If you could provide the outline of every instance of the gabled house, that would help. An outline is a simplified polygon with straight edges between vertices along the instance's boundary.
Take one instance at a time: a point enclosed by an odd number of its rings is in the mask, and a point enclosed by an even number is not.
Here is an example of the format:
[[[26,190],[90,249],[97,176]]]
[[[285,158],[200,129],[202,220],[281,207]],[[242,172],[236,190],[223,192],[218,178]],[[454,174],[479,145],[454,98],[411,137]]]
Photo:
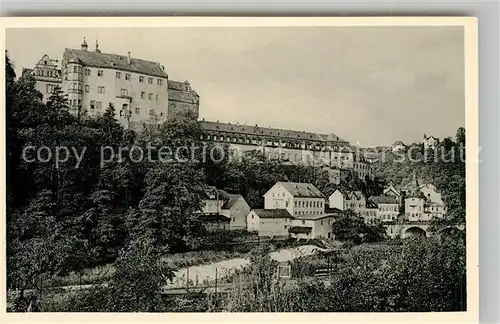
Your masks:
[[[264,209],[286,209],[292,216],[296,217],[314,215],[320,215],[324,214],[325,197],[315,186],[310,183],[282,182],[278,182],[264,194]]]
[[[377,219],[382,222],[395,221],[399,213],[399,204],[398,200],[394,197],[382,196],[373,196],[369,198],[369,201],[377,207]]]
[[[250,207],[242,195],[238,194],[227,194],[225,201],[222,207],[221,212],[222,214],[230,219],[229,228],[231,230],[245,229],[247,227],[246,222],[246,217],[251,209]]]
[[[285,209],[252,209],[248,214],[246,218],[247,220],[247,230],[250,232],[258,232],[258,235],[262,237],[279,238],[284,238],[289,237],[289,229],[292,225],[292,220],[295,218]]]
[[[200,212],[200,217],[204,222],[207,228],[220,228],[233,230],[246,228],[246,217],[251,208],[240,194],[230,194],[223,190],[218,189],[212,186],[206,186],[200,193],[202,203],[202,207]],[[227,225],[221,226],[222,223],[227,223]]]

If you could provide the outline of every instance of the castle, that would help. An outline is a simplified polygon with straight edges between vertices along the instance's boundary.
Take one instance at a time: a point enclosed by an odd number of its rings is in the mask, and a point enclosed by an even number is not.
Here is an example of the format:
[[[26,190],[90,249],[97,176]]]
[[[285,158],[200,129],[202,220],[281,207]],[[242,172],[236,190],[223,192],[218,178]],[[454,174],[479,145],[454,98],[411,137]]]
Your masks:
[[[170,79],[163,65],[159,63],[131,57],[130,51],[125,55],[102,53],[97,42],[94,50],[90,50],[84,38],[80,49],[65,49],[60,64],[45,54],[33,69],[23,69],[23,74],[30,74],[35,78],[37,89],[43,94],[45,102],[55,88],[59,87],[67,96],[71,112],[77,115],[96,116],[103,114],[110,103],[114,106],[117,120],[127,128],[132,128],[144,122],[163,122],[180,111],[192,111],[198,119],[200,98],[187,81],[181,82]],[[201,120],[200,124],[205,133],[205,139],[220,143],[229,144],[232,154],[258,150],[268,158],[281,160],[283,164],[296,165],[309,165],[322,167],[327,171],[331,182],[339,183],[341,178],[345,177],[345,171],[353,172],[362,180],[372,176],[370,164],[357,154],[349,142],[332,133],[324,134],[267,127],[242,125]]]

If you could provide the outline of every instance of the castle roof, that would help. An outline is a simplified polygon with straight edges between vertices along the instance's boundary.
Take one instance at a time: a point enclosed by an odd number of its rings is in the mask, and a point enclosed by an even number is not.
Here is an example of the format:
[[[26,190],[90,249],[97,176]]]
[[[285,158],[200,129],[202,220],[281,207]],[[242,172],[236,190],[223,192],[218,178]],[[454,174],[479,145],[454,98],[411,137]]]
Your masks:
[[[283,129],[267,127],[261,127],[257,125],[252,126],[219,122],[207,121],[204,120],[199,122],[203,130],[209,131],[224,132],[237,134],[250,135],[265,136],[282,138],[286,139],[303,140],[322,142],[329,142],[331,141],[340,143],[344,145],[348,145],[348,142],[334,134],[322,134],[310,132]],[[351,150],[348,146],[345,148]]]
[[[85,66],[101,68],[110,68],[153,76],[167,78],[168,76],[160,63],[134,58],[130,58],[130,65],[128,62],[128,57],[123,55],[105,53],[66,48],[62,59],[68,62],[78,62]]]

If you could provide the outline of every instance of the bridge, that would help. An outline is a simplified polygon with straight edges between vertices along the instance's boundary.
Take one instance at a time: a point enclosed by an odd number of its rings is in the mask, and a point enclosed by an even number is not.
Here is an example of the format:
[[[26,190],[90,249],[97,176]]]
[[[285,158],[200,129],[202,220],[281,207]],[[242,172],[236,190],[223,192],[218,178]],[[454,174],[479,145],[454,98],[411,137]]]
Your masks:
[[[429,237],[433,235],[448,235],[452,233],[457,231],[464,232],[465,228],[465,224],[452,225],[445,226],[432,233],[429,228],[431,223],[422,221],[405,221],[407,222],[397,223],[387,225],[387,233],[389,237],[394,238],[399,237],[403,238],[407,238],[412,236],[423,237]]]

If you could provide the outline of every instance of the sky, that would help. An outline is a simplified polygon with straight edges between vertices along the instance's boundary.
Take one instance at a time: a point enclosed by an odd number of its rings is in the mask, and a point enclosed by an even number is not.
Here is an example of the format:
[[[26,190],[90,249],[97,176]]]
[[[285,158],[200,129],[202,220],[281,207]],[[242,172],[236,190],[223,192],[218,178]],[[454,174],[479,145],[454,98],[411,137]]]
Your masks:
[[[431,134],[439,138],[454,137],[457,129],[465,125],[464,72],[464,36],[462,27],[215,27],[176,27],[165,28],[51,28],[11,29],[6,32],[6,47],[19,76],[23,67],[32,68],[44,54],[61,60],[64,48],[79,48],[85,36],[92,51],[97,38],[101,52],[125,55],[130,51],[132,57],[158,62],[164,65],[170,79],[181,81],[188,80],[200,96],[200,118],[207,120],[325,133],[334,133],[354,144],[362,146],[390,145],[399,139],[406,143],[421,142],[424,134]]]

